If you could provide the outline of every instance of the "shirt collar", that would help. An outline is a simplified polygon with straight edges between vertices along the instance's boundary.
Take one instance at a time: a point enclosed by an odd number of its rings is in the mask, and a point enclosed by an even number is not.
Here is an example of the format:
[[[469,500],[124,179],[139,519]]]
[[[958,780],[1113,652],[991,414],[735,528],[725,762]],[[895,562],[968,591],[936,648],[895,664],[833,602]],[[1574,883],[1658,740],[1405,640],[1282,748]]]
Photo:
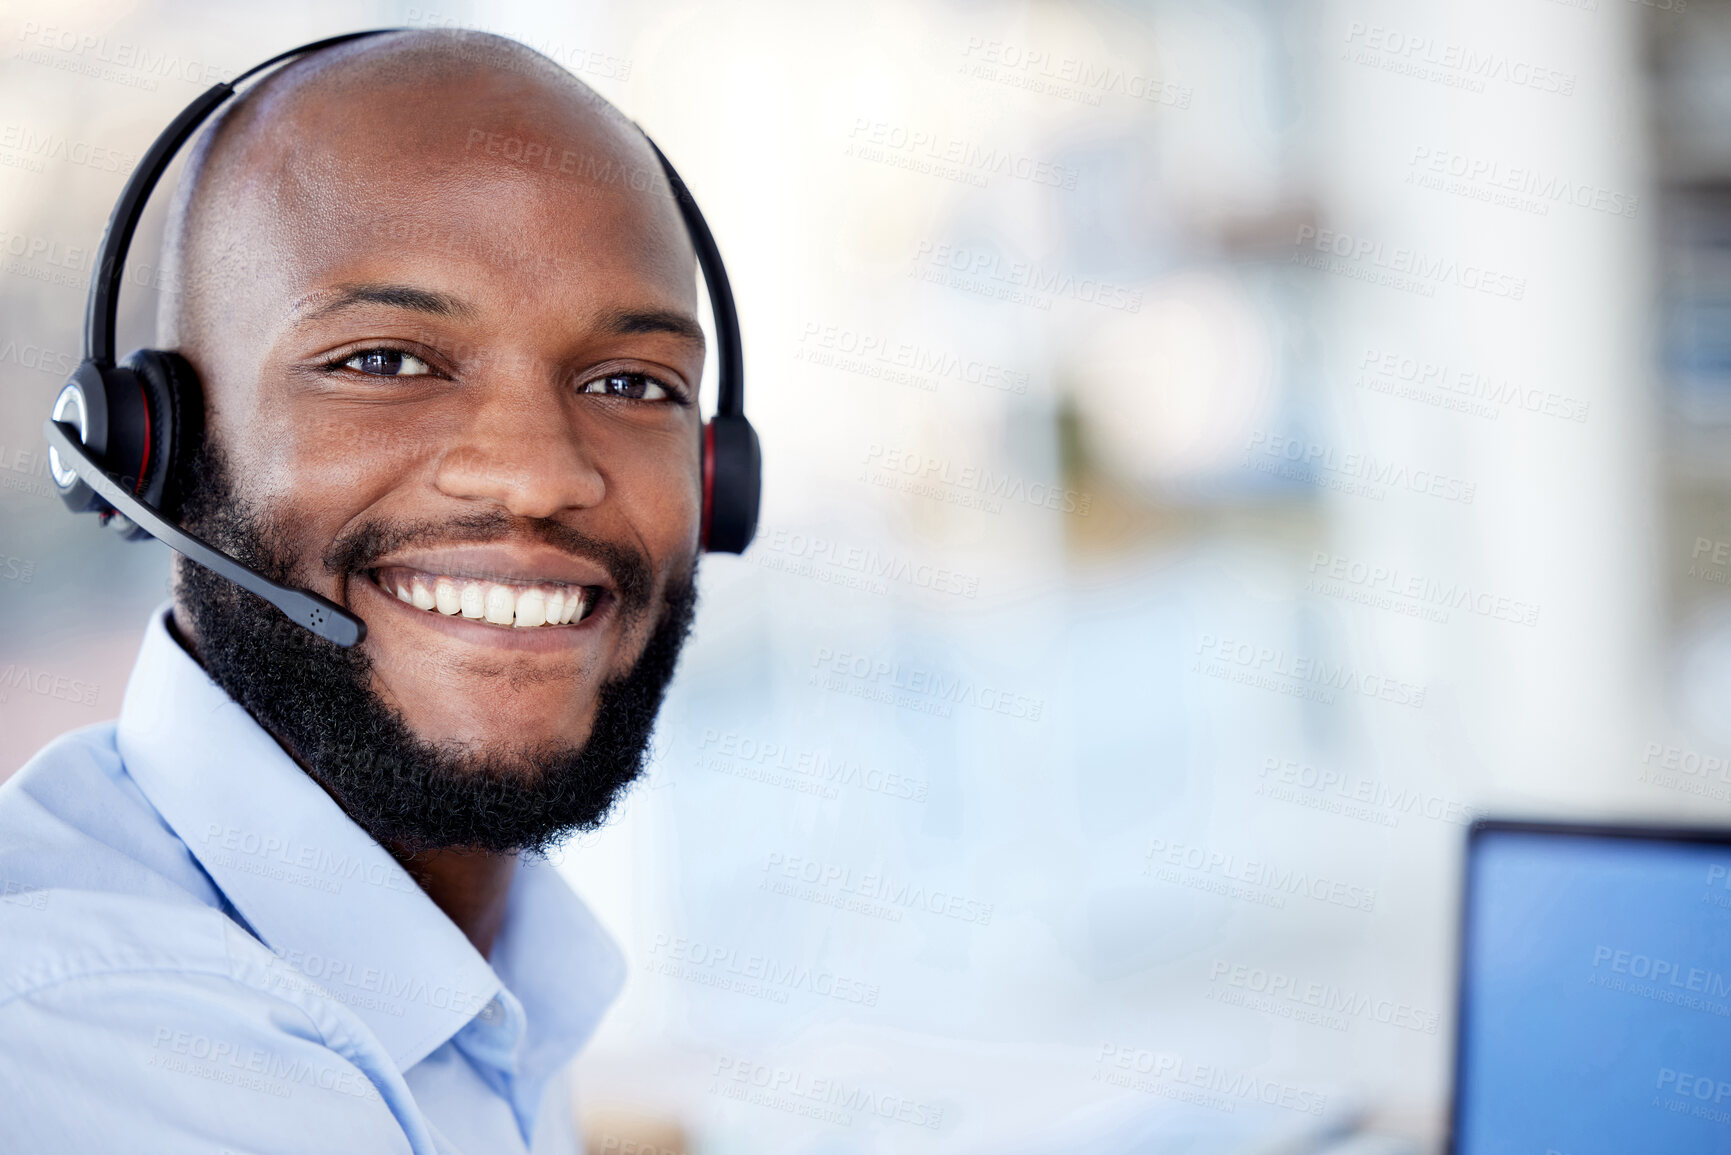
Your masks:
[[[515,1072],[542,1083],[545,1065],[565,1062],[584,1043],[624,981],[618,948],[550,865],[526,858],[520,863],[494,953],[497,972],[382,846],[349,818],[252,717],[217,685],[168,632],[164,605],[153,614],[125,695],[117,730],[118,747],[129,774],[257,936],[294,974],[316,982],[362,1019],[405,1072],[478,1017],[487,1024],[507,1018],[519,1039],[501,1039],[515,1055]],[[503,992],[512,1014],[501,1015],[502,974],[513,990]]]

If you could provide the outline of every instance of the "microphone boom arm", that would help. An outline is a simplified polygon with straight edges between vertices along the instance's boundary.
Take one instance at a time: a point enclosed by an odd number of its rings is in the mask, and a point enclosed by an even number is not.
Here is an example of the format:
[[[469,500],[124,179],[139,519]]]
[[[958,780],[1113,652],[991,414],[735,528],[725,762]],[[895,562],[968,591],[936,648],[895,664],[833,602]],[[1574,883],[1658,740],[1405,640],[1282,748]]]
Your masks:
[[[107,503],[175,551],[267,601],[296,623],[322,638],[349,649],[365,639],[366,625],[360,618],[340,605],[312,591],[280,585],[172,523],[121,487],[84,448],[76,425],[47,419],[43,426],[44,436],[66,464]]]

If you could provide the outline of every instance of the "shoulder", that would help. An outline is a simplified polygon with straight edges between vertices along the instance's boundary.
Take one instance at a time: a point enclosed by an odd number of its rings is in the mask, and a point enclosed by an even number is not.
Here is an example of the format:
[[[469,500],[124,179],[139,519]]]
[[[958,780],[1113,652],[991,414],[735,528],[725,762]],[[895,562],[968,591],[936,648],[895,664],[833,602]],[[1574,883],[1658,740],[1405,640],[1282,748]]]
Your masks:
[[[129,1150],[144,1135],[151,1149],[186,1151],[411,1151],[427,1149],[423,1124],[399,1072],[358,1020],[279,966],[266,949],[218,912],[186,905],[83,891],[44,890],[41,905],[0,905],[0,1114],[7,1119],[9,1151]]]
[[[27,896],[43,889],[72,889],[125,894],[218,907],[223,902],[180,838],[164,821],[127,772],[116,746],[114,722],[73,730],[50,743],[0,786],[0,901],[28,901]]]

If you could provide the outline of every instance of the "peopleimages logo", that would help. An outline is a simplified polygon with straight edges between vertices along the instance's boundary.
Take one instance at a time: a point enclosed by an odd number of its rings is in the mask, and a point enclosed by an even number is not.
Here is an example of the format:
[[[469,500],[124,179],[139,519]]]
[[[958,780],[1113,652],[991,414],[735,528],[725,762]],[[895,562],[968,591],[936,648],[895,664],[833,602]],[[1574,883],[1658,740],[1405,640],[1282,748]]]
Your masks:
[[[1298,227],[1292,261],[1328,272],[1414,291],[1427,296],[1434,295],[1435,285],[1446,284],[1516,302],[1523,300],[1528,279],[1482,265],[1429,254],[1411,247],[1389,246],[1382,241],[1306,224]],[[1321,256],[1313,257],[1303,251],[1307,247]]]
[[[1584,182],[1578,182],[1528,166],[1509,165],[1494,159],[1421,145],[1415,147],[1407,182],[1424,187],[1467,195],[1493,203],[1547,215],[1550,203],[1566,203],[1575,207],[1630,219],[1636,216],[1640,197]]]
[[[409,7],[405,23],[412,26],[484,32],[507,36],[560,64],[571,71],[620,82],[629,81],[633,65],[631,60],[581,46],[532,37],[521,31],[505,32],[498,28],[438,12]]]
[[[1031,482],[973,464],[959,464],[946,457],[874,442],[865,451],[863,480],[916,495],[996,513],[1008,502],[1086,516],[1092,503],[1091,495],[1047,482]]]
[[[1726,757],[1660,741],[1652,741],[1645,745],[1638,776],[1640,782],[1720,801],[1731,801],[1731,760]]]
[[[718,1059],[711,1087],[713,1093],[847,1126],[855,1116],[883,1119],[934,1130],[942,1126],[943,1106],[925,1103],[891,1091],[875,1090],[834,1077],[816,1077],[797,1069],[760,1063],[742,1056],[724,1056]]]
[[[856,871],[853,867],[798,855],[770,852],[764,863],[766,889],[811,900],[806,894],[776,886],[780,882],[801,883],[820,892],[833,892],[833,897],[844,901],[859,900],[861,913],[874,913],[870,906],[891,908],[895,921],[899,921],[901,909],[914,909],[968,923],[987,925],[992,920],[993,904],[968,896],[895,877],[882,870]]]
[[[1332,705],[1338,690],[1416,709],[1423,706],[1427,691],[1426,686],[1406,683],[1401,680],[1356,669],[1349,664],[1288,653],[1285,649],[1202,633],[1189,671],[1241,684]]]
[[[136,154],[122,152],[81,140],[75,140],[53,132],[38,132],[26,125],[15,122],[0,123],[0,149],[19,153],[39,164],[31,171],[43,171],[38,162],[57,159],[72,164],[112,173],[128,174],[138,159]]]
[[[1030,373],[975,359],[963,358],[956,353],[853,328],[810,321],[805,324],[794,356],[795,360],[906,385],[925,391],[936,391],[939,379],[947,379],[1016,394],[1029,392]]]
[[[1207,1097],[1196,1100],[1199,1104],[1234,1113],[1241,1100],[1313,1115],[1322,1115],[1328,1100],[1328,1095],[1281,1081],[1234,1071],[1217,1064],[1198,1064],[1182,1056],[1135,1047],[1107,1043],[1102,1045],[1093,1079],[1158,1095],[1159,1082],[1179,1084],[1210,1093]]]
[[[1068,191],[1076,187],[1079,169],[977,142],[953,138],[937,131],[866,118],[855,118],[845,155],[984,187],[990,175],[1047,185]]]
[[[9,701],[12,690],[20,690],[42,696],[87,706],[95,706],[101,686],[62,674],[58,674],[17,663],[9,663],[0,668],[0,705]]]
[[[1331,1029],[1345,1029],[1347,1019],[1362,1019],[1419,1033],[1435,1035],[1439,1032],[1441,1013],[1335,984],[1304,980],[1282,972],[1216,958],[1211,965],[1209,999],[1299,1021],[1311,1021]]]
[[[798,991],[866,1007],[876,1007],[881,992],[878,985],[800,963],[784,961],[767,955],[743,952],[736,947],[656,933],[651,944],[645,969],[664,975],[783,1003],[788,1001],[788,992]]]
[[[0,227],[0,272],[65,286],[82,288],[90,254],[83,247],[67,245],[58,240],[38,235],[28,235]]]
[[[1194,94],[1189,86],[1110,65],[977,36],[969,38],[962,54],[970,61],[961,68],[963,75],[1094,106],[1101,105],[1103,95],[1119,95],[1150,103],[1185,109],[1189,108]]]
[[[345,1065],[315,1065],[303,1059],[289,1058],[260,1048],[169,1027],[157,1028],[152,1043],[153,1052],[144,1065],[285,1098],[292,1097],[294,1084],[380,1103],[379,1091],[362,1071]]]
[[[1360,358],[1358,384],[1370,391],[1399,396],[1494,420],[1504,408],[1584,424],[1591,403],[1551,391],[1526,387],[1472,368],[1452,366],[1443,361],[1415,357],[1376,347],[1366,347]]]
[[[924,780],[816,749],[803,749],[778,741],[763,740],[736,731],[705,728],[698,746],[705,767],[725,773],[831,797],[843,786],[923,804],[927,799],[930,785]]]
[[[13,448],[10,453],[4,444],[0,444],[0,489],[21,492],[45,498],[51,497],[54,492],[47,480],[47,454],[31,448]]]
[[[951,707],[957,704],[1032,722],[1040,720],[1045,704],[1044,699],[984,684],[971,679],[869,655],[820,647],[815,652],[807,681],[831,690],[946,717],[950,716]]]
[[[152,91],[158,87],[156,78],[174,77],[193,84],[211,86],[233,75],[236,70],[117,39],[28,20],[23,21],[17,39],[27,47],[16,52],[13,58]],[[63,54],[58,58],[47,56],[49,51]],[[127,71],[145,75],[128,77]]]
[[[1731,1098],[1731,1082],[1709,1076],[1684,1073],[1671,1068],[1660,1068],[1657,1089],[1669,1090],[1678,1095],[1721,1103]]]
[[[1452,825],[1467,826],[1479,815],[1475,807],[1404,784],[1397,788],[1386,782],[1270,755],[1260,768],[1257,795],[1393,827],[1398,826],[1401,815],[1415,815]]]
[[[1284,895],[1296,895],[1366,913],[1374,912],[1377,893],[1374,888],[1362,887],[1258,859],[1244,859],[1216,848],[1154,839],[1143,872],[1167,882],[1173,882],[1277,908],[1284,908]],[[1180,870],[1191,872],[1189,879],[1180,874]],[[1218,881],[1206,878],[1217,874]]]
[[[1037,262],[1010,262],[995,252],[923,241],[917,247],[910,275],[922,280],[1048,310],[1057,297],[1131,313],[1139,312],[1143,297],[1141,291],[1094,278],[1082,277],[1045,267]]]
[[[1463,504],[1472,504],[1476,495],[1477,483],[1428,469],[1417,468],[1365,452],[1343,452],[1327,444],[1258,429],[1252,430],[1244,449],[1246,464],[1257,471],[1381,502],[1389,489],[1398,489]]]
[[[1348,24],[1346,60],[1473,92],[1484,92],[1488,81],[1497,81],[1550,94],[1568,96],[1575,91],[1576,77],[1571,73],[1471,47],[1374,24],[1355,21]]]
[[[70,377],[82,359],[69,352],[53,350],[27,342],[23,343],[10,339],[0,349],[0,364],[10,363],[64,379]],[[4,462],[4,446],[0,444],[0,463]],[[5,468],[17,467],[0,465]]]
[[[419,975],[404,975],[374,966],[360,965],[352,960],[279,946],[271,949],[273,957],[267,965],[268,986],[278,993],[315,993],[353,1008],[372,1009],[400,1018],[406,1015],[404,1003],[417,1003],[447,1012],[460,1019],[467,1019],[479,1013],[486,1017],[490,994],[450,985],[435,974],[432,980]]]
[[[1397,566],[1372,563],[1314,550],[1305,587],[1308,591],[1440,622],[1447,622],[1450,610],[1461,609],[1481,617],[1530,627],[1536,626],[1541,608],[1536,604],[1475,588],[1466,582],[1440,580],[1404,571]]]
[[[223,863],[247,871],[249,860],[254,867],[270,866],[281,870],[272,876],[288,881],[305,880],[332,893],[340,893],[344,882],[359,882],[404,893],[420,893],[412,878],[393,861],[337,852],[277,835],[269,835],[210,822],[205,833],[205,852],[223,857]],[[261,873],[257,868],[248,873]]]
[[[758,564],[828,581],[825,575],[841,575],[855,580],[834,582],[880,594],[886,592],[885,582],[901,582],[918,589],[970,599],[977,597],[980,577],[892,553],[881,553],[874,547],[851,545],[823,536],[778,528],[759,535]]]
[[[1731,1123],[1731,1111],[1720,1106],[1731,1099],[1731,1082],[1714,1076],[1688,1072],[1662,1066],[1658,1072],[1653,1105],[1670,1113],[1687,1114],[1722,1124]]]
[[[1610,972],[1667,986],[1683,992],[1721,998],[1731,996],[1731,976],[1721,973],[1687,965],[1681,962],[1599,944],[1595,947],[1592,966],[1597,970],[1602,966]]]
[[[1713,864],[1708,868],[1706,885],[1707,889],[1702,895],[1701,902],[1724,909],[1731,909],[1731,893],[1715,893],[1716,889],[1731,892],[1731,870],[1722,864]],[[1716,882],[1721,885],[1715,887]]]

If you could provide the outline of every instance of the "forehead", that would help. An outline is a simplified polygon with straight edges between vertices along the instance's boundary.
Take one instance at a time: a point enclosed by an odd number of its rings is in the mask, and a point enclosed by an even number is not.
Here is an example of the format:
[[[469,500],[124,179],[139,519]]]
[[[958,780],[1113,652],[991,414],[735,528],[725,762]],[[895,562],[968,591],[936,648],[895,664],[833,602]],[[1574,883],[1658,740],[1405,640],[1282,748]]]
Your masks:
[[[258,281],[295,300],[326,286],[384,273],[460,280],[471,294],[519,309],[541,301],[568,310],[628,303],[693,308],[695,295],[691,244],[654,155],[633,129],[504,79],[484,76],[448,84],[392,88],[368,98],[352,90],[284,102],[246,152],[244,181],[262,195],[242,196],[243,236],[266,239],[271,273]]]

